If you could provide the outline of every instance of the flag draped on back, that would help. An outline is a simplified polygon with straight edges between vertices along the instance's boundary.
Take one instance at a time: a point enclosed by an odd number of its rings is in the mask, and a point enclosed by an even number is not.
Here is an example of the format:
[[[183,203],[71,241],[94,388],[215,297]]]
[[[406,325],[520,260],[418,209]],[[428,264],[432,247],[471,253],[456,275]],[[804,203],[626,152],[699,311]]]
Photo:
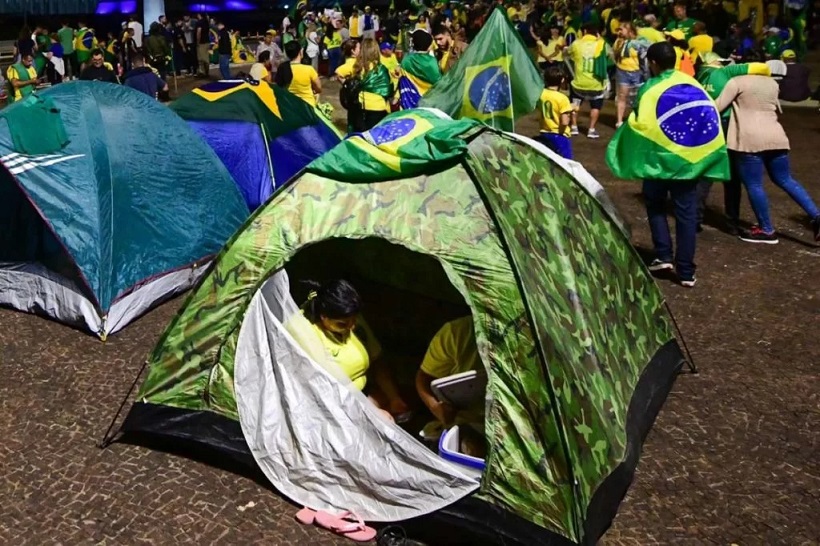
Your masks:
[[[607,165],[617,177],[631,179],[692,180],[703,178],[714,180],[729,180],[729,162],[724,135],[721,129],[720,117],[714,102],[696,80],[676,70],[670,70],[649,80],[641,89],[637,98],[637,106],[625,124],[621,126],[608,146],[606,156]]]
[[[373,182],[415,176],[420,174],[439,171],[460,159],[467,149],[466,136],[474,129],[480,129],[480,125],[470,120],[454,121],[436,112],[421,109],[392,113],[370,130],[362,133],[354,133],[338,145],[308,165],[307,171],[340,180],[355,182]]]
[[[500,9],[496,9],[460,59],[420,102],[419,106],[437,108],[457,119],[464,117],[481,121],[496,128],[510,131],[514,129],[514,119],[533,111],[543,88],[543,80],[520,37]]]
[[[435,57],[425,53],[411,53],[404,58],[401,63],[401,74],[398,85],[400,96],[401,109],[409,109],[417,107],[421,98],[441,79],[441,73]]]

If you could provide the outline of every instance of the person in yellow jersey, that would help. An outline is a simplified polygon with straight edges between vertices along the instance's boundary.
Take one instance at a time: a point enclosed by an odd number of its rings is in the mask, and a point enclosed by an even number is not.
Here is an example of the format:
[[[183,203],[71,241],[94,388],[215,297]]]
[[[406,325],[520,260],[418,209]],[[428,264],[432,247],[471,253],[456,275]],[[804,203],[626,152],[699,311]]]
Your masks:
[[[358,7],[355,7],[352,14],[349,20],[349,31],[350,39],[359,40],[361,36],[360,16]]]
[[[573,159],[569,125],[573,108],[568,97],[560,91],[565,81],[564,71],[558,66],[552,66],[547,68],[544,75],[545,87],[538,101],[538,109],[541,115],[540,133],[537,139],[557,154],[567,159]]]
[[[32,94],[40,81],[45,81],[45,77],[38,79],[36,70],[33,65],[34,56],[29,53],[24,53],[21,58],[20,62],[12,65],[7,69],[6,75],[8,82],[10,102],[18,101]]]
[[[688,40],[689,52],[692,58],[697,58],[713,51],[714,41],[712,37],[708,35],[705,23],[699,21],[694,24],[692,31],[694,35]]]
[[[531,28],[531,34],[536,41],[537,55],[537,62],[539,67],[543,70],[555,65],[562,66],[564,61],[564,57],[563,52],[566,46],[566,42],[564,38],[561,34],[561,29],[555,25],[551,25],[547,32],[542,31],[542,35],[539,38]]]
[[[358,41],[350,39],[342,43],[342,51],[344,59],[343,63],[337,67],[334,73],[340,82],[343,83],[344,79],[352,74],[353,68],[360,52],[361,43]]]
[[[577,123],[578,112],[583,102],[590,102],[590,120],[587,137],[591,139],[600,138],[596,126],[605,97],[607,93],[609,82],[607,71],[607,59],[609,55],[609,49],[595,25],[587,24],[582,27],[582,36],[568,47],[565,54],[570,63],[574,78],[570,86],[570,95],[574,109],[572,116],[571,135],[579,134]]]
[[[346,64],[338,68],[336,73],[342,81],[352,78],[358,79],[360,83],[358,97],[351,97],[348,101],[348,126],[349,132],[361,132],[369,130],[389,113],[389,101],[395,92],[387,68],[381,64],[379,46],[374,38],[366,38],[362,40],[358,55],[351,66]]]
[[[268,50],[264,50],[257,56],[257,62],[253,64],[250,70],[250,77],[259,82],[264,81],[268,83],[272,83],[272,79],[271,72],[272,68],[271,61],[271,52]]]
[[[416,390],[423,403],[444,427],[449,427],[454,424],[467,423],[482,428],[484,402],[483,397],[476,401],[476,406],[459,410],[447,402],[439,400],[433,392],[431,385],[434,380],[473,370],[482,371],[483,367],[478,352],[474,331],[474,324],[472,316],[466,316],[444,324],[432,339],[416,376]]]
[[[302,307],[302,311],[332,362],[350,379],[353,387],[365,393],[368,397],[388,418],[401,420],[409,413],[409,408],[400,395],[392,378],[382,360],[382,348],[372,331],[361,316],[362,303],[359,293],[348,281],[339,279],[320,284],[312,283],[314,288]]]
[[[380,44],[380,56],[379,61],[388,71],[394,88],[397,86],[399,77],[401,73],[400,64],[398,59],[395,54],[393,43],[385,41]]]
[[[276,84],[288,90],[295,95],[301,98],[313,107],[317,106],[317,96],[321,93],[322,89],[318,74],[312,66],[302,64],[303,54],[303,49],[297,40],[285,44],[285,54],[288,60],[279,66],[276,75]]]
[[[335,73],[336,69],[342,64],[342,56],[341,47],[343,42],[341,33],[339,27],[338,29],[332,21],[326,25],[323,41],[328,57],[328,76],[332,77]]]
[[[666,36],[660,29],[660,22],[654,14],[648,14],[644,17],[644,21],[647,26],[642,27],[637,30],[637,35],[642,38],[646,39],[651,44],[658,43],[666,41]]]
[[[618,33],[618,38],[613,47],[616,64],[616,82],[617,86],[616,105],[616,128],[620,127],[623,122],[626,111],[627,103],[634,101],[635,96],[644,79],[644,71],[641,65],[641,59],[645,54],[647,47],[647,42],[637,37],[636,31],[631,23],[626,22],[621,24]]]

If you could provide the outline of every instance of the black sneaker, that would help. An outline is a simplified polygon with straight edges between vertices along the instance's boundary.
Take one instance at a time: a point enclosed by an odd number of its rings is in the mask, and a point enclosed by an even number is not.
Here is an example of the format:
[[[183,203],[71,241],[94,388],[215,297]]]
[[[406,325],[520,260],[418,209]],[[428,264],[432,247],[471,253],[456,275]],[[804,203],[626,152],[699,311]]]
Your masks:
[[[742,231],[737,220],[728,219],[726,225],[726,229],[729,235],[736,236],[740,236],[742,233]]]
[[[811,222],[812,230],[813,228],[814,238],[815,242],[816,242],[820,243],[820,216],[818,216]]]
[[[743,241],[752,243],[773,244],[778,244],[779,240],[774,232],[770,233],[766,233],[758,226],[753,226],[750,230],[742,231],[739,237]]]
[[[670,262],[658,259],[654,259],[648,266],[648,269],[653,272],[656,272],[668,270],[674,270],[674,265]]]

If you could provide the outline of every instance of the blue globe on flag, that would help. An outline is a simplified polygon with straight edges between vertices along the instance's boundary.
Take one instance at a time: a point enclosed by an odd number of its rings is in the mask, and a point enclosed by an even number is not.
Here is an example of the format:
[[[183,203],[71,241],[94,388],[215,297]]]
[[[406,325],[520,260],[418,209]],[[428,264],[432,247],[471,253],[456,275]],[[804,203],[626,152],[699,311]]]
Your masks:
[[[484,114],[490,114],[507,110],[511,105],[511,88],[509,76],[502,66],[489,66],[482,70],[470,80],[467,94],[471,107],[477,112]]]
[[[675,144],[689,148],[702,146],[711,142],[720,134],[721,128],[719,116],[713,102],[703,90],[693,85],[687,84],[677,84],[664,91],[657,101],[656,112],[658,125],[665,136]]]
[[[373,128],[367,132],[368,140],[375,145],[378,146],[392,142],[410,134],[416,126],[416,120],[412,118],[403,118],[381,124]]]

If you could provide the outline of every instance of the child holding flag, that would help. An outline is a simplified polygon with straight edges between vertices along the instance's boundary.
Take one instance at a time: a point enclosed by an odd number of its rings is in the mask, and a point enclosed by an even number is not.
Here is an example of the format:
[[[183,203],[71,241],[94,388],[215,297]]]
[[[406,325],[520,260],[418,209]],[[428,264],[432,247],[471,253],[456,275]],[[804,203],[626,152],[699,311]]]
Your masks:
[[[569,127],[571,115],[573,108],[567,96],[559,91],[565,80],[563,69],[557,66],[551,66],[545,72],[545,81],[546,87],[539,98],[538,107],[541,114],[541,128],[538,140],[560,156],[569,159],[573,158]]]

